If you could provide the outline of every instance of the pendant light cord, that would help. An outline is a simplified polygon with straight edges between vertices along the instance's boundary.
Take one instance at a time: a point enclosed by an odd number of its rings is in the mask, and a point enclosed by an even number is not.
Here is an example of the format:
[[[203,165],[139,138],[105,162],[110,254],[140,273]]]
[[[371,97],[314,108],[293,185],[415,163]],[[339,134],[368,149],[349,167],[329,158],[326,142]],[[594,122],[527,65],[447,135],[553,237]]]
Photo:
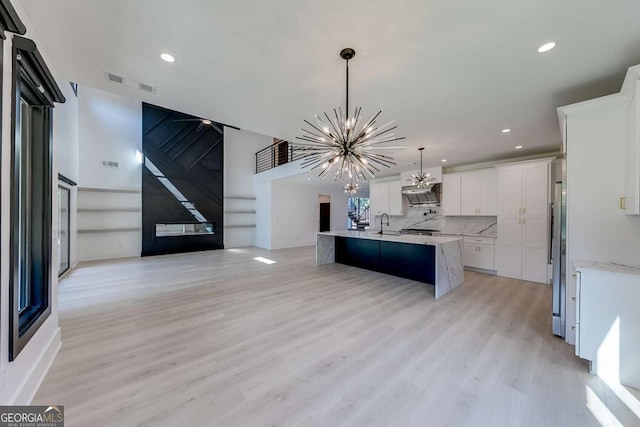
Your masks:
[[[350,119],[349,118],[349,68],[349,59],[346,59],[346,112],[345,110],[346,120]]]

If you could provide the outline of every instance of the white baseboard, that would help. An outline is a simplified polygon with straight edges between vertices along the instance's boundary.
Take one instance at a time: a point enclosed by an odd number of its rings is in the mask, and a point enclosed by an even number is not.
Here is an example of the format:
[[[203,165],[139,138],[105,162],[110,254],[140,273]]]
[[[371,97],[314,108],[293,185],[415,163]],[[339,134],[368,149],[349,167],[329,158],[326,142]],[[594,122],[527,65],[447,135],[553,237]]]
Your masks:
[[[51,366],[62,344],[61,339],[61,330],[59,326],[42,352],[36,364],[35,363],[21,389],[17,392],[14,404],[31,404],[31,403]]]

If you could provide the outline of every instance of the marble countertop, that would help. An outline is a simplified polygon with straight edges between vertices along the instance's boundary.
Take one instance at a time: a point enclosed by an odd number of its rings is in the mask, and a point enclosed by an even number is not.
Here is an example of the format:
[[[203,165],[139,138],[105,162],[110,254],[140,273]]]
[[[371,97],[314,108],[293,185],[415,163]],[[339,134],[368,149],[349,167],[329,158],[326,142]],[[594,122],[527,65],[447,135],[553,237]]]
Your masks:
[[[316,234],[320,235],[357,238],[373,240],[381,240],[393,242],[416,244],[420,244],[435,245],[457,241],[463,239],[459,237],[423,236],[415,235],[395,235],[385,234],[381,235],[376,232],[364,231],[331,231],[329,232],[319,232]]]
[[[586,270],[592,270],[604,272],[613,273],[632,275],[640,275],[640,267],[623,265],[621,264],[590,261],[575,261],[574,266],[575,270],[579,271]]]
[[[444,235],[449,236],[453,235],[458,236],[463,236],[480,237],[497,238],[497,235],[493,234],[481,233],[469,233],[451,232],[442,231],[438,232],[434,232],[433,235],[435,236]]]

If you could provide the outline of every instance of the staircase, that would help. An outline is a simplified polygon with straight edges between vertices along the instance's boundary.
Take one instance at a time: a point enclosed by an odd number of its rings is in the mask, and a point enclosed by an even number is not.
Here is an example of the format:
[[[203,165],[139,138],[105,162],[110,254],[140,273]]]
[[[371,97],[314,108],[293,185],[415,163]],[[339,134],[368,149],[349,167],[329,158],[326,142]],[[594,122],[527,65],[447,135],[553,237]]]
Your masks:
[[[350,229],[355,230],[364,230],[369,227],[370,223],[369,222],[370,218],[369,199],[357,198],[348,198],[348,216],[350,220]]]

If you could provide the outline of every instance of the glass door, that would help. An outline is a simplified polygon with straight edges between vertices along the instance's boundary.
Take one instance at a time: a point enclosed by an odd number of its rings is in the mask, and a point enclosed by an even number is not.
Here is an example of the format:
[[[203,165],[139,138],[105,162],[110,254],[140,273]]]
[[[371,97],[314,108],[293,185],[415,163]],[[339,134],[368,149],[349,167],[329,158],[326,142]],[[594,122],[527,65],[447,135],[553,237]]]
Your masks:
[[[58,258],[58,276],[60,276],[66,272],[69,268],[70,259],[70,190],[67,188],[59,185],[57,194],[58,198],[58,232],[57,236]]]

